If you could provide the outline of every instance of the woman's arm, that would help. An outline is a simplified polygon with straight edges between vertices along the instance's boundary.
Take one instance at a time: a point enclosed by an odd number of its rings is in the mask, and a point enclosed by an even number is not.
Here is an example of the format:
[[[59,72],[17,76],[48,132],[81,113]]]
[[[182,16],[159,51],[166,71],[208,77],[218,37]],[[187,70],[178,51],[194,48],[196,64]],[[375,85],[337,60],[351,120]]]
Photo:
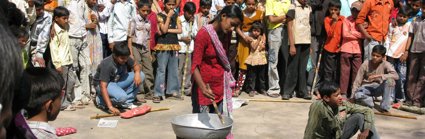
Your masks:
[[[215,96],[210,88],[208,88],[206,84],[203,82],[200,72],[198,68],[197,67],[194,71],[193,75],[196,83],[197,83],[198,86],[201,90],[203,95],[208,98],[213,99],[215,98]]]

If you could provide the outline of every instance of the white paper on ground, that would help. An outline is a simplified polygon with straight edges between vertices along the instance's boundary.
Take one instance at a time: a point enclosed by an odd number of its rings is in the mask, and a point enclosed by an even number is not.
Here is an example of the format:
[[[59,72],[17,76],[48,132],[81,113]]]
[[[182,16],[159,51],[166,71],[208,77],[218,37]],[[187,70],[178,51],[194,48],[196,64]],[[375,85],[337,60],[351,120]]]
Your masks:
[[[97,126],[100,127],[111,128],[115,128],[117,126],[118,122],[118,120],[108,120],[101,118],[103,119],[100,119]]]
[[[232,106],[233,104],[233,109],[238,109],[239,108],[244,104],[248,104],[249,100],[236,98],[232,98],[232,104],[233,102]]]

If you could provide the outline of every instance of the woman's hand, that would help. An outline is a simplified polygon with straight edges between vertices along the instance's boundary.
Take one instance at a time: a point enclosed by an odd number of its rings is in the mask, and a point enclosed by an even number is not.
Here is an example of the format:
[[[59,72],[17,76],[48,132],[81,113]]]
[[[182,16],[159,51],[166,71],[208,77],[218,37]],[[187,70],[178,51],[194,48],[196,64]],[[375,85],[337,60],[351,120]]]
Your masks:
[[[204,96],[211,99],[215,99],[215,96],[211,89],[209,85],[207,84],[205,88],[202,89],[202,92]]]

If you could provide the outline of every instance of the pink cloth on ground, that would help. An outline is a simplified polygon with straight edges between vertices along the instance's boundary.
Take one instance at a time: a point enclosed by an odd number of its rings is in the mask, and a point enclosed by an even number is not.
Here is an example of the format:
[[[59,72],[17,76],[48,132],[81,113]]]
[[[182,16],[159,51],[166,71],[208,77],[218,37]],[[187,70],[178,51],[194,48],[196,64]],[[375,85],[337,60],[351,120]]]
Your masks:
[[[120,114],[121,118],[126,119],[132,118],[138,116],[142,115],[150,111],[151,109],[152,108],[148,105],[142,105],[144,106],[140,106],[136,108],[132,109]]]
[[[67,135],[76,133],[77,131],[77,129],[72,127],[65,127],[63,128],[56,128],[56,134],[58,137]]]

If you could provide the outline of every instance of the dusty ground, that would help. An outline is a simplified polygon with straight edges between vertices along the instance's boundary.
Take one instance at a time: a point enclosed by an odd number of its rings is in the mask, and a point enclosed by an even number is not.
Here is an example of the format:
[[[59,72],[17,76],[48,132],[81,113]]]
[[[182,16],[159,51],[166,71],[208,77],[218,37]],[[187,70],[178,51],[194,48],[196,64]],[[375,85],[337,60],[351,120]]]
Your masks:
[[[118,119],[119,121],[117,128],[99,128],[97,125],[99,120],[90,120],[89,117],[98,114],[105,114],[102,111],[96,108],[91,104],[82,109],[73,112],[63,111],[59,114],[57,120],[50,123],[56,127],[62,127],[71,126],[77,128],[78,132],[75,134],[63,137],[71,139],[95,138],[120,139],[144,138],[153,139],[175,139],[175,137],[170,122],[173,117],[178,115],[191,113],[191,105],[190,98],[186,97],[184,101],[170,100],[163,101],[159,104],[153,104],[150,100],[147,104],[155,108],[167,107],[171,109],[167,111],[155,112],[131,119],[120,119],[119,117],[105,118],[108,119]],[[302,138],[308,117],[308,109],[310,104],[306,103],[292,103],[270,102],[249,102],[249,104],[238,109],[234,110],[234,120],[233,131],[236,139],[280,139],[284,138],[291,139],[295,139]],[[393,113],[405,114],[419,117],[417,120],[406,119],[382,116],[376,116],[375,119],[377,129],[382,139],[417,139],[425,137],[425,116],[416,115],[396,110],[392,110]],[[256,98],[269,98],[259,94]],[[244,94],[238,98],[249,98]]]

